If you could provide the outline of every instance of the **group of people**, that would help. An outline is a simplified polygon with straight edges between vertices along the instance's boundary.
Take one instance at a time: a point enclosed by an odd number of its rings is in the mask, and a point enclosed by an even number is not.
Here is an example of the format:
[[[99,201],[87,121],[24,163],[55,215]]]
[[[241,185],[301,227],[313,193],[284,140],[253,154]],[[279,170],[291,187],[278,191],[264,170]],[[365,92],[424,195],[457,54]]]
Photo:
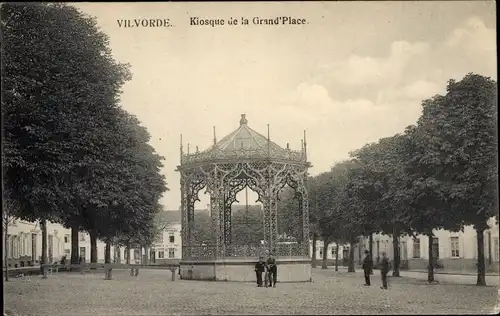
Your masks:
[[[254,269],[256,274],[257,284],[258,287],[276,287],[277,279],[277,269],[276,260],[271,253],[269,254],[267,260],[262,256],[259,257],[259,262],[257,262]],[[264,278],[262,277],[264,273]]]
[[[365,286],[371,286],[370,280],[370,276],[372,272],[373,268],[373,261],[368,250],[365,250],[365,257],[363,261],[363,266],[365,281]],[[390,269],[390,264],[385,252],[382,252],[382,259],[380,263],[380,269],[381,273],[382,283],[381,289],[388,289],[387,279],[387,275]]]
[[[259,258],[259,262],[256,263],[254,270],[256,274],[257,287],[276,287],[277,279],[277,269],[276,260],[271,253],[269,254],[267,260],[261,255]],[[373,261],[371,256],[368,250],[365,250],[365,256],[362,267],[363,267],[365,280],[365,286],[371,286],[370,277],[373,270]],[[388,289],[387,276],[390,269],[390,263],[387,257],[385,252],[382,253],[382,258],[380,262],[380,268],[382,283],[381,289]]]

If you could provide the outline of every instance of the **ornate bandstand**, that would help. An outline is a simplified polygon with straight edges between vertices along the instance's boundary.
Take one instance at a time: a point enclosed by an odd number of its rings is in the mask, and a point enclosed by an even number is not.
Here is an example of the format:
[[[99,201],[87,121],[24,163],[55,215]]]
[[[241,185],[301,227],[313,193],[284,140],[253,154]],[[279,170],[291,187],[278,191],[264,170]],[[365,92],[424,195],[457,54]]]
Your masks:
[[[309,219],[307,190],[306,181],[310,164],[307,160],[305,133],[300,152],[291,150],[288,144],[285,150],[270,140],[268,126],[268,137],[263,136],[249,127],[245,114],[241,114],[239,128],[217,142],[214,129],[213,145],[208,150],[191,152],[184,153],[181,135],[181,162],[177,169],[181,175],[182,250],[181,275],[183,279],[227,281],[254,281],[255,275],[253,268],[259,256],[271,253],[277,260],[279,267],[278,282],[302,282],[311,280],[311,269],[309,251]],[[236,194],[247,187],[258,194],[258,202],[262,202],[264,232],[263,241],[259,247],[236,245],[231,244],[231,206],[236,200]],[[287,184],[295,190],[295,197],[299,200],[300,232],[299,236],[293,243],[281,243],[278,239],[278,221],[277,217],[279,194]],[[198,194],[204,188],[210,196],[211,216],[215,237],[212,243],[195,243],[193,236],[195,203],[199,200]]]

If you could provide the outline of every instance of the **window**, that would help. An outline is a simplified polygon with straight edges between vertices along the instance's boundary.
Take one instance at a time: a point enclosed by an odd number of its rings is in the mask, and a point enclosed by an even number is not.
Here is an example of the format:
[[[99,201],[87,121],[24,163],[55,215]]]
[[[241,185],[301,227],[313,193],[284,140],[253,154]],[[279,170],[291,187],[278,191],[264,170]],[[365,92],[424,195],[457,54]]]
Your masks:
[[[331,253],[332,257],[335,257],[336,255],[336,248],[332,247],[331,249]]]
[[[319,257],[322,258],[323,256],[323,249],[319,249]]]
[[[414,238],[413,243],[413,258],[420,258],[421,254],[420,253],[420,238]]]
[[[70,235],[66,234],[64,237],[64,241],[65,245],[67,243],[69,243]]]
[[[139,249],[134,249],[134,260],[136,259],[140,259],[140,254]]]
[[[174,243],[175,241],[175,236],[172,234],[170,234],[169,237],[169,241],[170,243]]]
[[[70,254],[70,249],[65,249],[64,252],[66,254]]]
[[[161,249],[158,253],[158,258],[160,259],[164,259],[165,255],[164,251],[162,250]]]
[[[175,258],[175,248],[169,248],[169,258]]]
[[[79,240],[81,241],[85,241],[86,240],[85,237],[85,233],[80,233],[79,236]]]
[[[450,238],[451,246],[450,244],[451,252],[451,257],[456,258],[460,257],[459,256],[459,237],[452,237]]]

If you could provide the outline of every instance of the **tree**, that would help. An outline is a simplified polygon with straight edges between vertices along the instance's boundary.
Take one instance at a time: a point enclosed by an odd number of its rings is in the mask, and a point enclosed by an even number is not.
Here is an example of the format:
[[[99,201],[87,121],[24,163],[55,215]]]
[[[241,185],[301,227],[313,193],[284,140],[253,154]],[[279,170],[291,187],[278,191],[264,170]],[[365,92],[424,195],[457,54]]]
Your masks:
[[[327,249],[330,243],[334,241],[337,245],[337,252],[339,242],[347,241],[351,243],[351,253],[349,263],[349,271],[354,273],[353,251],[353,247],[361,233],[360,226],[357,218],[351,214],[355,208],[359,207],[354,200],[349,197],[346,189],[349,184],[349,176],[350,170],[355,166],[349,161],[344,161],[334,165],[332,169],[328,172],[323,173],[311,179],[310,184],[309,196],[311,208],[315,218],[317,232],[323,241],[323,263],[322,268],[327,268]],[[335,267],[338,271],[338,259]]]
[[[405,193],[408,178],[406,172],[405,166],[412,153],[406,143],[405,135],[397,135],[381,139],[376,143],[367,145],[351,154],[357,167],[352,169],[352,182],[348,189],[351,195],[359,200],[358,219],[363,227],[364,235],[369,237],[374,233],[380,232],[393,236],[393,247],[394,259],[393,276],[399,276],[400,255],[399,250],[399,237],[403,234],[411,234],[411,229],[403,201],[401,198]],[[372,245],[370,240],[370,249]]]
[[[4,238],[4,260],[5,268],[4,266],[5,272],[4,270],[5,276],[5,281],[9,281],[8,274],[8,269],[9,247],[8,228],[16,219],[18,208],[16,202],[9,197],[9,191],[5,192],[4,191],[4,195],[2,203],[2,222]]]
[[[327,269],[327,263],[326,259],[327,251],[327,246],[331,243],[330,236],[333,229],[331,204],[331,192],[333,183],[332,174],[331,172],[325,172],[310,179],[309,184],[309,201],[311,217],[314,219],[313,242],[313,268],[316,264],[316,241],[319,236],[323,242],[323,258],[321,258],[323,262],[322,269]]]
[[[232,244],[260,246],[260,240],[263,240],[264,233],[263,220],[263,212],[261,207],[249,206],[248,209],[233,210],[232,217]]]
[[[328,247],[332,242],[336,243],[338,253],[338,244],[344,241],[346,232],[342,225],[342,218],[347,215],[343,209],[346,186],[348,182],[348,175],[349,171],[353,166],[349,160],[335,164],[329,172],[321,174],[315,178],[315,180],[311,186],[311,201],[316,208],[314,212],[317,219],[317,230],[323,241],[323,269],[327,269],[327,251]],[[338,256],[336,262],[336,269],[338,272]]]
[[[431,179],[442,184],[444,199],[451,212],[459,217],[454,224],[458,226],[462,224],[473,225],[477,234],[478,260],[478,268],[477,285],[485,285],[484,232],[488,227],[488,220],[497,214],[498,206],[498,196],[497,185],[498,181],[496,149],[498,144],[496,125],[497,110],[496,101],[497,93],[495,81],[486,77],[469,73],[461,81],[449,80],[446,95],[438,96],[424,102],[423,114],[419,120],[416,133],[422,143],[422,153],[418,163],[423,166],[427,165]]]
[[[300,210],[301,195],[296,192],[296,190],[286,185],[281,193],[280,193],[278,201],[278,226],[280,234],[285,234],[296,240],[302,240],[302,220]],[[309,231],[310,235],[309,238],[312,239],[312,258],[311,263],[312,267],[316,267],[316,252],[317,240],[319,237],[317,226],[317,220],[315,212],[316,210],[315,202],[311,196],[311,190],[314,189],[314,177],[309,177],[307,183],[308,190],[309,216]],[[310,243],[307,239],[306,243]]]
[[[1,16],[3,33],[4,57],[2,113],[5,118],[4,132],[4,164],[5,186],[12,191],[12,196],[20,205],[20,218],[31,221],[50,221],[63,223],[73,228],[72,247],[72,263],[78,258],[78,230],[82,228],[82,210],[90,211],[80,204],[87,204],[73,186],[74,180],[81,177],[80,173],[97,165],[105,164],[106,160],[98,159],[105,148],[107,127],[116,117],[117,102],[121,87],[130,77],[127,65],[117,63],[112,59],[108,37],[97,28],[95,19],[87,17],[73,7],[62,4],[20,3],[2,5]]]
[[[198,245],[206,244],[207,245],[214,244],[216,241],[216,237],[214,227],[211,216],[206,212],[196,212],[195,215],[195,219],[193,225],[192,237],[193,239],[193,244]]]
[[[436,229],[445,229],[453,231],[459,231],[462,226],[457,217],[457,212],[454,211],[447,202],[448,190],[449,182],[436,179],[434,173],[440,168],[435,165],[435,160],[423,158],[427,149],[427,143],[423,137],[422,130],[414,126],[409,126],[406,130],[404,136],[407,152],[412,154],[406,159],[405,169],[405,173],[407,177],[406,185],[402,186],[398,198],[398,203],[403,207],[404,213],[409,224],[411,232],[427,236],[429,240],[428,257],[428,282],[434,282],[434,269],[436,265],[435,256],[432,247],[434,236],[433,231]]]

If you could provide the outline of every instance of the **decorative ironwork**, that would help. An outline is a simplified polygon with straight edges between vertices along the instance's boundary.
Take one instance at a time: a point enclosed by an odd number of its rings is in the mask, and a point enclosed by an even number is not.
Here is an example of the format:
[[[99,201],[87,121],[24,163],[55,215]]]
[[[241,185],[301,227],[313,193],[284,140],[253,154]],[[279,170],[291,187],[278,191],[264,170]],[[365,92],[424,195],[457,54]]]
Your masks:
[[[190,259],[232,256],[256,256],[261,250],[254,250],[250,247],[244,247],[231,244],[231,206],[235,202],[237,193],[247,187],[257,193],[258,197],[257,201],[263,204],[264,243],[266,250],[278,254],[308,256],[309,250],[308,242],[309,234],[308,210],[306,180],[307,170],[310,166],[307,160],[305,140],[300,152],[282,148],[248,127],[246,117],[242,115],[239,128],[217,143],[214,135],[214,145],[208,150],[184,154],[181,147],[181,163],[177,170],[181,173],[181,198],[183,258]],[[287,254],[282,251],[283,246],[278,243],[277,213],[278,195],[287,184],[295,190],[300,199],[300,210],[302,225],[302,240],[292,246],[287,246]],[[211,198],[211,214],[217,236],[215,245],[207,246],[197,246],[192,244],[192,229],[194,221],[194,203],[199,200],[198,192],[205,187]]]

